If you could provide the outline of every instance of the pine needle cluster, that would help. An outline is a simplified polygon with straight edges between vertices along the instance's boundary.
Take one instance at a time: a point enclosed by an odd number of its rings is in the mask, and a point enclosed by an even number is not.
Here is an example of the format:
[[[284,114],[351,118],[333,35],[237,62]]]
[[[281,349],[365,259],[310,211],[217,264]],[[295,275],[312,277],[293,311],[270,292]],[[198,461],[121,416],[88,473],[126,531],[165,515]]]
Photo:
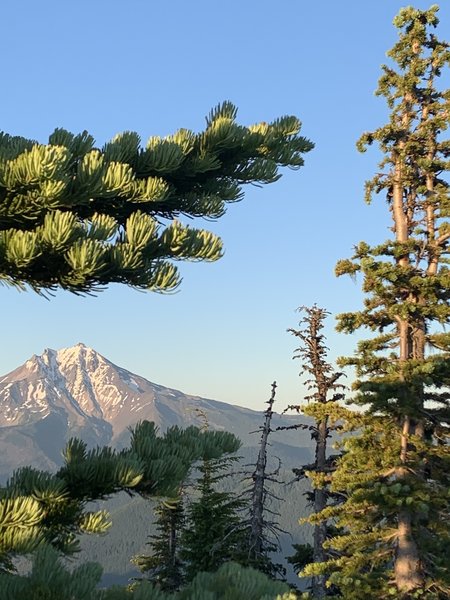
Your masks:
[[[298,168],[303,165],[303,155],[314,145],[299,134],[301,125],[297,118],[289,116],[247,127],[236,123],[237,109],[229,102],[224,102],[209,113],[204,132],[196,133],[183,128],[165,138],[151,137],[143,148],[138,133],[124,131],[100,148],[95,147],[95,141],[86,131],[76,136],[63,129],[54,130],[46,145],[0,132],[0,281],[24,290],[27,285],[37,291],[51,291],[60,287],[76,293],[88,293],[101,289],[111,282],[123,283],[140,289],[166,292],[174,290],[179,284],[178,270],[171,260],[216,260],[222,256],[222,241],[211,232],[183,224],[178,217],[217,219],[224,214],[227,204],[242,199],[242,185],[249,183],[267,184],[279,179],[279,166]]]
[[[83,533],[105,534],[110,525],[107,513],[102,510],[93,512],[86,509],[88,504],[94,500],[104,499],[121,490],[140,494],[144,497],[175,494],[194,463],[207,453],[212,458],[218,458],[223,453],[234,452],[241,446],[239,441],[232,433],[203,431],[193,426],[183,430],[176,426],[169,428],[162,437],[153,423],[142,421],[132,429],[130,447],[120,451],[105,447],[88,450],[85,443],[75,438],[69,441],[63,453],[65,461],[63,466],[55,475],[27,467],[18,470],[0,491],[0,568],[5,571],[14,571],[13,557],[32,552],[47,542],[66,555],[72,555],[79,550],[79,536]]]

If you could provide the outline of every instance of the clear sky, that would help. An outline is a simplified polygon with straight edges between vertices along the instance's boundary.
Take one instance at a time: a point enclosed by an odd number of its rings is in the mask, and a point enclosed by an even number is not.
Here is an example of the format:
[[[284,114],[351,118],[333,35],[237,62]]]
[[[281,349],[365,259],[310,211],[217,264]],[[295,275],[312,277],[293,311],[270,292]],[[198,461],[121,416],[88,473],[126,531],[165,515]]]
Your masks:
[[[62,291],[51,300],[1,287],[2,339],[0,350],[0,373],[6,373],[46,347],[57,349],[82,341],[116,363],[155,382],[187,392],[260,410],[269,396],[271,381],[278,380],[278,409],[302,399],[297,362],[291,359],[296,342],[285,330],[298,324],[297,306],[318,303],[333,314],[359,308],[362,299],[359,284],[333,275],[337,259],[348,257],[357,241],[380,242],[388,237],[388,217],[383,199],[368,207],[363,203],[363,183],[374,173],[379,156],[375,149],[361,156],[354,147],[359,135],[384,123],[388,115],[383,100],[374,96],[381,64],[397,36],[391,20],[406,2],[394,0],[355,0],[311,2],[306,0],[227,0],[76,0],[18,0],[0,3],[1,130],[45,142],[56,126],[78,132],[87,129],[101,145],[120,131],[136,130],[145,141],[151,135],[168,135],[181,127],[202,130],[206,113],[225,98],[239,106],[238,120],[245,125],[287,114],[297,115],[303,122],[302,133],[316,144],[300,171],[285,170],[281,180],[265,188],[249,187],[243,202],[232,205],[219,223],[197,222],[223,236],[226,256],[216,263],[180,263],[183,280],[180,290],[174,295],[144,294],[115,285],[95,298],[81,298]],[[335,333],[332,316],[326,329],[331,358],[354,351],[355,339]],[[450,40],[450,5],[441,3],[439,36]],[[416,0],[415,7],[426,9],[432,3]]]

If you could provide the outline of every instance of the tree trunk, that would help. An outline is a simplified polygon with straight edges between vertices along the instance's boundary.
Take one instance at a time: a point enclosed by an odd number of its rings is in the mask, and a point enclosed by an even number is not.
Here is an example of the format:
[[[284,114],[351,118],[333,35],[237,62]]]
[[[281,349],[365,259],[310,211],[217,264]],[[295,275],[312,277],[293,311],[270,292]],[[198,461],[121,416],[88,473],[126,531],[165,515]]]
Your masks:
[[[316,468],[318,472],[323,472],[326,466],[326,455],[327,435],[328,431],[326,418],[319,422],[317,430],[316,453]],[[325,562],[326,556],[323,546],[327,536],[327,523],[324,521],[314,526],[313,543],[313,562],[318,563]],[[312,590],[314,598],[324,598],[326,595],[326,575],[321,575],[312,577]],[[316,514],[322,511],[327,505],[327,493],[325,489],[317,487],[314,491],[314,511]]]
[[[395,581],[398,589],[403,592],[409,592],[414,590],[423,586],[424,577],[421,567],[418,548],[413,536],[411,512],[405,509],[401,509],[398,514],[397,539],[397,546],[394,564]],[[401,452],[400,457],[403,464],[407,463],[407,457],[409,438],[411,431],[411,419],[406,415],[404,418],[401,437]],[[404,477],[407,473],[406,468],[400,467],[397,473],[400,479]]]
[[[419,551],[413,535],[411,510],[401,509],[398,514],[397,545],[394,564],[395,581],[398,589],[403,592],[409,592],[418,588],[422,587],[424,578],[419,557]],[[408,322],[403,321],[399,324],[400,344],[400,361],[402,362],[413,356],[414,346]],[[404,466],[408,460],[408,449],[410,433],[419,433],[422,428],[420,422],[414,432],[409,415],[404,415],[401,435],[401,450],[400,459]],[[405,466],[397,469],[397,477],[402,480],[408,473]],[[420,393],[417,402],[422,400]]]
[[[423,581],[423,574],[421,574],[418,548],[412,534],[411,512],[403,508],[398,514],[397,546],[394,564],[395,581],[398,590],[408,592],[422,586]],[[392,200],[392,211],[396,241],[402,243],[408,242],[410,235],[411,224],[414,216],[409,212],[405,195],[405,189],[402,159],[398,153],[395,157],[395,167]],[[403,363],[414,357],[414,345],[411,325],[406,319],[402,318],[398,322],[399,348],[399,362]],[[401,436],[401,462],[405,465],[407,461],[407,454],[411,425],[409,414],[404,414]],[[407,97],[402,122],[405,132],[409,127],[410,121],[411,99]],[[396,260],[399,267],[410,268],[409,255],[407,252]],[[396,472],[401,480],[407,473],[406,468],[401,468]],[[404,141],[399,141],[400,155],[404,145]],[[406,290],[408,300],[414,300]],[[406,389],[404,393],[408,394],[410,390]]]
[[[409,592],[423,586],[423,578],[417,546],[413,538],[412,532],[411,515],[409,511],[401,510],[398,516],[397,550],[394,568],[395,574],[396,587],[403,592]]]

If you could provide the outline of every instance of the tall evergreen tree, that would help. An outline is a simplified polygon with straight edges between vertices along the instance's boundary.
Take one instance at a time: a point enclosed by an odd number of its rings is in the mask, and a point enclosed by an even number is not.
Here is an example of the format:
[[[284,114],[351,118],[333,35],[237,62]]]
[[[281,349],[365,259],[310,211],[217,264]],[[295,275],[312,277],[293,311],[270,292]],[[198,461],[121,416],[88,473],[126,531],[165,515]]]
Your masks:
[[[210,232],[189,227],[176,220],[178,216],[217,218],[224,214],[227,203],[242,198],[242,185],[248,183],[270,183],[279,179],[278,166],[298,168],[303,164],[302,155],[314,146],[299,134],[300,122],[294,117],[282,117],[273,122],[244,127],[236,123],[236,108],[229,102],[224,102],[209,113],[204,131],[197,134],[184,128],[165,138],[151,137],[143,149],[138,134],[129,131],[118,135],[100,149],[96,148],[94,140],[86,131],[77,136],[59,128],[50,135],[47,145],[0,132],[0,281],[24,289],[27,285],[38,291],[50,291],[60,287],[76,293],[86,293],[100,289],[111,282],[125,283],[137,288],[164,292],[172,290],[179,284],[178,272],[171,260],[217,260],[222,254],[222,241]]]
[[[438,22],[436,5],[427,10],[403,8],[393,22],[399,30],[399,40],[388,53],[394,66],[384,66],[377,93],[385,97],[391,111],[389,123],[373,132],[364,134],[359,142],[359,150],[377,141],[384,155],[379,172],[367,185],[367,201],[373,194],[384,193],[392,219],[393,239],[372,247],[362,241],[356,248],[353,259],[338,262],[337,275],[362,273],[366,297],[364,310],[339,315],[339,329],[351,334],[362,326],[374,332],[374,336],[359,343],[356,355],[343,360],[342,364],[355,366],[357,375],[355,401],[369,407],[374,417],[359,437],[347,441],[348,451],[334,480],[336,486],[348,487],[349,497],[343,508],[335,513],[348,533],[331,543],[344,554],[327,565],[346,598],[387,597],[443,599],[450,597],[450,573],[448,568],[450,455],[449,432],[450,334],[440,331],[450,322],[449,289],[449,185],[443,176],[449,169],[450,142],[443,137],[450,121],[450,91],[438,88],[438,78],[450,62],[450,47],[432,33]]]
[[[322,331],[325,319],[329,313],[325,309],[315,306],[298,309],[307,313],[300,322],[301,329],[289,329],[288,331],[301,341],[293,357],[301,360],[301,375],[306,375],[305,385],[310,392],[305,398],[307,404],[289,406],[288,408],[313,418],[313,425],[295,425],[311,431],[311,436],[315,443],[315,459],[312,463],[293,470],[298,479],[309,477],[313,488],[308,494],[313,510],[312,518],[307,518],[302,521],[314,523],[312,548],[296,545],[296,554],[288,560],[301,569],[307,562],[324,563],[329,556],[325,548],[325,543],[334,527],[325,519],[315,522],[315,516],[320,513],[329,505],[340,501],[342,497],[331,492],[330,485],[332,475],[335,470],[336,456],[330,453],[328,443],[331,432],[337,428],[337,423],[348,417],[348,411],[339,403],[344,397],[343,392],[344,386],[339,381],[344,373],[335,370],[327,360],[328,349],[325,344],[325,337]],[[314,598],[323,598],[328,595],[325,575],[317,574],[312,577],[311,589]]]
[[[235,461],[235,457],[224,457],[216,459],[206,456],[198,467],[200,476],[194,488],[199,496],[188,505],[186,511],[186,522],[181,538],[181,550],[180,555],[186,564],[186,581],[191,582],[196,574],[202,571],[211,572],[215,571],[224,563],[241,558],[244,544],[244,534],[241,513],[246,503],[233,492],[226,491],[217,489],[221,481],[228,475],[230,465]]]

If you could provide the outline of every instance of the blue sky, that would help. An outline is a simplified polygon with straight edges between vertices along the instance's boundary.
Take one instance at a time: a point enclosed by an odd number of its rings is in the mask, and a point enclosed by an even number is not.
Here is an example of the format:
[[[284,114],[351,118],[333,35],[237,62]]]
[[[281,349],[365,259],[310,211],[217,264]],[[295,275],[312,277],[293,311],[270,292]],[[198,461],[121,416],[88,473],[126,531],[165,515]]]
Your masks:
[[[214,2],[210,0],[80,0],[76,2],[17,0],[0,5],[2,28],[0,43],[2,86],[0,129],[44,142],[56,126],[78,132],[87,129],[101,145],[120,131],[135,130],[146,140],[151,135],[167,135],[181,127],[202,130],[206,113],[225,98],[239,106],[238,120],[244,125],[293,113],[303,121],[302,133],[317,144],[300,171],[284,171],[281,181],[261,189],[250,186],[242,203],[233,204],[220,222],[197,222],[223,236],[226,256],[216,263],[179,263],[184,280],[178,293],[167,296],[141,293],[115,285],[95,298],[80,298],[62,291],[49,301],[32,293],[1,287],[3,341],[0,351],[0,373],[6,373],[46,347],[61,348],[83,341],[116,363],[155,382],[194,394],[260,409],[269,396],[271,381],[278,380],[278,408],[300,401],[302,393],[297,362],[291,359],[297,343],[285,330],[298,324],[297,306],[316,303],[334,314],[361,306],[360,284],[333,276],[336,260],[349,256],[357,241],[377,242],[388,238],[388,216],[383,199],[368,207],[363,203],[363,183],[375,171],[379,155],[375,149],[361,156],[354,147],[359,134],[383,124],[388,116],[383,100],[374,96],[381,64],[397,36],[391,20],[405,3],[395,0],[358,0],[311,2],[300,0]],[[326,328],[331,358],[354,351],[355,339],[335,333],[332,316]],[[450,38],[450,7],[441,3],[439,36]],[[415,7],[426,9],[431,3],[416,0]]]

